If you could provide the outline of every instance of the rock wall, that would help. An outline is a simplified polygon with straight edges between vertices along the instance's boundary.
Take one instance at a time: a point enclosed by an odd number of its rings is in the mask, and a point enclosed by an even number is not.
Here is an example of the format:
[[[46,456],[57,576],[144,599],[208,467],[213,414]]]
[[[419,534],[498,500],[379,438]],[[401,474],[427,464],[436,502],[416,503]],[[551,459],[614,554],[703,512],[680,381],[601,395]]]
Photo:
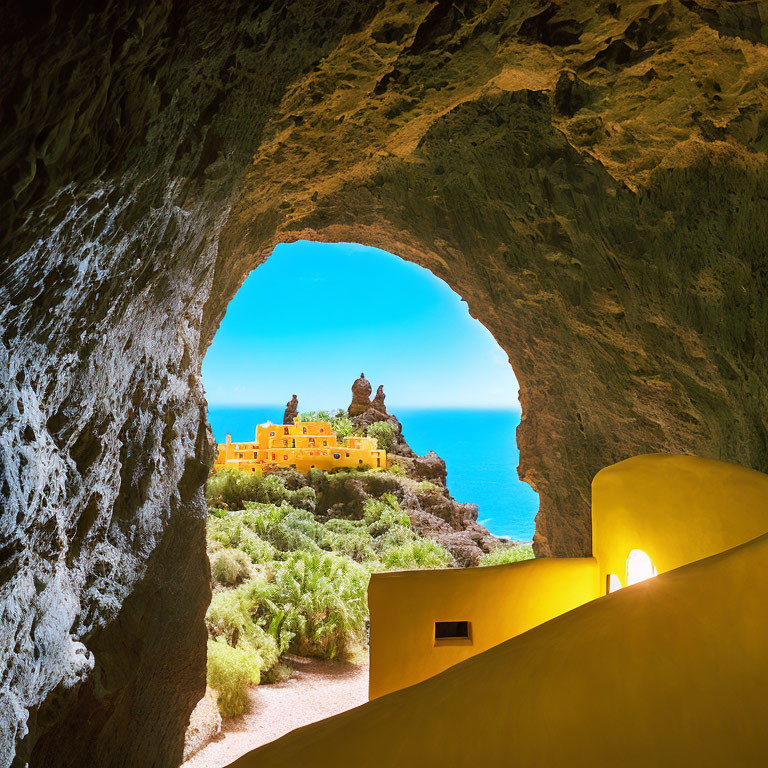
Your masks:
[[[451,284],[507,351],[521,385],[520,473],[542,496],[535,543],[540,555],[589,552],[589,483],[597,468],[634,454],[652,451],[692,452],[768,471],[767,359],[768,95],[768,13],[761,1],[492,2],[235,2],[191,0],[85,3],[59,2],[6,9],[0,39],[0,387],[0,496],[0,765],[175,766],[182,755],[184,725],[204,689],[203,613],[208,600],[201,487],[212,456],[200,375],[201,360],[232,295],[277,242],[307,237],[378,245],[426,267]]]

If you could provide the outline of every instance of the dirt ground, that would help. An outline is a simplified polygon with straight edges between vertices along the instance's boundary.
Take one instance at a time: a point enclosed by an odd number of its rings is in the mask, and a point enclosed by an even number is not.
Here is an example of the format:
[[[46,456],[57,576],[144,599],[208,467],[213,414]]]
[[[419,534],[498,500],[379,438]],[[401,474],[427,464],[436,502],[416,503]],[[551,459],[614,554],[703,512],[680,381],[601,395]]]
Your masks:
[[[249,710],[243,716],[224,721],[220,735],[182,765],[182,768],[222,768],[249,751],[278,738],[294,729],[331,716],[364,703],[368,700],[368,670],[367,659],[361,663],[330,661],[289,656],[288,660],[296,670],[290,680],[279,684],[257,686],[251,689]]]

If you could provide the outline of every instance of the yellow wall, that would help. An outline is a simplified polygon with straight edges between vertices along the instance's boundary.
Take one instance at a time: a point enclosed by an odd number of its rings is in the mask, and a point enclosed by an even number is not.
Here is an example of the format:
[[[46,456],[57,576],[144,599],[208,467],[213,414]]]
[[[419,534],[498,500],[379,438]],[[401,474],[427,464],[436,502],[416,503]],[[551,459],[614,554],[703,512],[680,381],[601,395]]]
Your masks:
[[[765,698],[768,687],[768,535],[749,543],[590,602],[449,669],[436,677],[294,732],[232,763],[237,768],[290,768],[310,764],[315,768],[451,768],[495,766],[510,768],[763,768],[768,754],[768,730],[765,723]]]
[[[316,768],[354,765],[363,768],[434,768],[495,765],[530,768],[598,768],[761,767],[767,763],[768,729],[765,725],[765,697],[768,684],[768,477],[732,465],[681,456],[642,456],[599,472],[593,486],[595,549],[599,565],[586,566],[592,559],[571,561],[597,592],[596,571],[623,573],[627,554],[635,547],[649,553],[661,575],[588,602],[451,667],[441,673],[338,716],[298,730],[234,762],[236,768],[285,768],[309,762]],[[536,561],[484,570],[390,574],[372,579],[372,664],[383,660],[392,671],[373,685],[379,691],[398,685],[396,666],[408,667],[407,653],[396,659],[397,644],[381,621],[399,622],[414,648],[424,648],[424,665],[432,662],[423,640],[427,621],[472,618],[453,615],[458,607],[477,610],[482,622],[494,618],[498,632],[516,632],[507,616],[522,605],[535,621],[535,600],[552,600],[551,589],[569,588],[568,561]],[[518,600],[505,596],[519,577]],[[757,536],[715,555],[712,550]],[[550,578],[534,586],[539,573]]]
[[[622,586],[626,586],[626,560],[631,549],[640,549],[647,553],[660,573],[736,546],[768,531],[768,475],[732,464],[690,456],[653,454],[634,457],[604,469],[597,474],[592,485],[593,552],[600,566],[600,584],[604,595],[607,574],[617,574]]]
[[[374,698],[421,681],[453,665],[598,596],[599,588],[597,566],[593,558],[539,559],[494,567],[373,573],[368,593],[371,620],[370,643],[370,697]],[[465,621],[471,621],[471,644],[466,641],[434,642],[434,625],[435,621]]]

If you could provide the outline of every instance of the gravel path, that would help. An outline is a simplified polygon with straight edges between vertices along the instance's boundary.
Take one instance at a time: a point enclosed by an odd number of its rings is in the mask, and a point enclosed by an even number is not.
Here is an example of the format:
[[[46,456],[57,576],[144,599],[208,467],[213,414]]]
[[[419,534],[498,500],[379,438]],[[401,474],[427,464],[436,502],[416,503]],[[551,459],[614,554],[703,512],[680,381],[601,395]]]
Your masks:
[[[274,740],[294,729],[331,716],[364,703],[368,700],[368,662],[360,664],[295,657],[287,657],[295,671],[291,679],[283,683],[253,687],[250,694],[251,702],[249,710],[245,715],[225,721],[220,736],[183,764],[181,768],[221,768],[228,765],[248,751]]]

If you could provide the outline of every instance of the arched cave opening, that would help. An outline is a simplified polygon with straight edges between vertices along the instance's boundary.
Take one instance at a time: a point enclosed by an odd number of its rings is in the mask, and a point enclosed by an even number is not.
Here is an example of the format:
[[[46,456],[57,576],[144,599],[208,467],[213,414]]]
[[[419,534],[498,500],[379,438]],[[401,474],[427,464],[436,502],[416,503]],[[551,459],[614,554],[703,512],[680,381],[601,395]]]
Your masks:
[[[768,470],[766,272],[765,34],[757,3],[703,4],[538,3],[481,3],[458,11],[449,3],[169,3],[58,3],[54,14],[38,4],[8,9],[2,33],[0,235],[1,526],[0,553],[0,765],[174,768],[182,754],[184,724],[205,686],[205,506],[202,490],[212,459],[199,369],[216,327],[244,278],[279,243],[301,238],[369,243],[425,266],[459,293],[512,359],[526,416],[519,428],[521,473],[541,495],[534,542],[538,553],[558,557],[591,553],[590,482],[599,469],[639,453],[688,453]],[[505,740],[491,758],[506,754],[507,732],[491,717],[476,724],[482,741]],[[466,703],[456,697],[443,722],[455,722]],[[605,724],[600,717],[577,724],[581,734]]]
[[[495,565],[529,557],[539,497],[517,477],[516,428],[520,421],[517,382],[506,354],[457,294],[428,270],[379,249],[354,244],[298,241],[281,245],[245,279],[230,304],[201,366],[209,417],[218,455],[207,484],[207,553],[211,566],[212,601],[207,612],[208,689],[192,715],[185,742],[186,767],[222,765],[294,729],[368,701],[367,574],[381,571]],[[356,449],[358,436],[375,435],[383,460]],[[375,384],[366,395],[354,381],[362,367]]]

